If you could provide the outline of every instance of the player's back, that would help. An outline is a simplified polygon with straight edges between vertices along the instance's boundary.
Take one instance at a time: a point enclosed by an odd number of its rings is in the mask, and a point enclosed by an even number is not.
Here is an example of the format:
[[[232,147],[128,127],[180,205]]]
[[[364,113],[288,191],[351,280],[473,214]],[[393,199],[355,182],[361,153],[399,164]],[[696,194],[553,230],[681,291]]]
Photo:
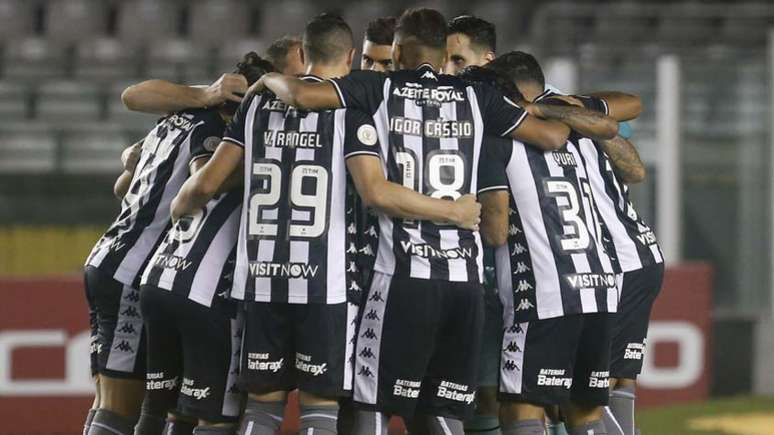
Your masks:
[[[247,133],[244,141],[246,169],[244,203],[241,222],[233,296],[237,298],[266,302],[313,303],[333,304],[345,302],[347,289],[360,286],[355,279],[357,270],[353,265],[357,252],[350,252],[357,235],[348,229],[354,228],[355,209],[352,189],[348,187],[345,158],[349,155],[362,152],[378,154],[376,150],[350,151],[346,144],[350,135],[357,134],[372,147],[377,141],[374,129],[345,132],[349,117],[356,115],[346,109],[311,112],[298,111],[269,94],[254,97],[245,107],[244,124],[241,128]],[[315,76],[306,76],[304,80],[319,81]]]
[[[600,227],[584,164],[576,145],[570,140],[559,150],[546,152],[517,141],[493,139],[487,146],[480,171],[482,182],[481,191],[498,190],[510,190],[507,243],[496,250],[498,286],[505,295],[513,298],[511,307],[518,322],[582,313],[615,311],[617,294],[615,277],[612,265],[602,243]]]
[[[220,141],[225,124],[216,109],[181,111],[162,118],[146,137],[143,143],[140,156],[128,191],[122,200],[120,213],[89,255],[86,264],[100,268],[121,282],[129,284],[137,278],[138,273],[169,225],[169,208],[172,200],[189,175],[189,164],[193,159],[211,154]]]

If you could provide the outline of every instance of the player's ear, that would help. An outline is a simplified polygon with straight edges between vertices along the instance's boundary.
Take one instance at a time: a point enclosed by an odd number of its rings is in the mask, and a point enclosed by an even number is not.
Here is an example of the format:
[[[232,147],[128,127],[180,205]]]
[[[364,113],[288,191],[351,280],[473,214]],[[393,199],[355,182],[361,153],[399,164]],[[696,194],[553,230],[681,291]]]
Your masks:
[[[392,49],[392,53],[393,67],[395,70],[399,70],[401,64],[400,60],[401,54],[402,49],[401,51],[402,46],[395,41],[393,41]]]
[[[351,70],[351,67],[354,61],[355,49],[356,48],[351,48],[353,49],[350,49],[347,60],[347,64],[350,68]]]
[[[485,58],[487,62],[489,62],[493,61],[496,57],[495,53],[491,51],[489,51],[485,54]]]
[[[305,57],[305,53],[303,49],[304,48],[300,46],[298,47],[300,59],[302,65],[306,65]]]

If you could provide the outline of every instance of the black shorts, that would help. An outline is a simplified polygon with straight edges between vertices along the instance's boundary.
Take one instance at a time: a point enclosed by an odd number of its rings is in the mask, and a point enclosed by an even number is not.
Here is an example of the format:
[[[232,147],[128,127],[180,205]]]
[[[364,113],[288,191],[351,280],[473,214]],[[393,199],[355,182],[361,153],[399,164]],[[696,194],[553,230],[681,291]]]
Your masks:
[[[416,411],[429,415],[445,416],[463,419],[471,414],[475,393],[481,334],[483,323],[483,292],[480,284],[408,278],[375,273],[362,314],[355,354],[355,384],[354,399],[357,407],[410,418]]]
[[[611,327],[612,319],[609,313],[597,313],[566,316],[514,324],[506,329],[503,337],[500,376],[499,399],[503,402],[522,402],[538,405],[561,405],[571,400],[575,403],[591,406],[602,406],[608,403]]]
[[[178,397],[176,411],[182,414],[211,422],[235,422],[240,414],[242,394],[236,388],[241,337],[241,319],[236,316],[236,310],[219,307],[209,308],[189,299],[155,287],[146,285],[141,288],[141,305],[147,333],[148,358],[146,385],[146,391],[152,395],[153,391],[178,390]]]
[[[664,266],[662,262],[641,269],[624,273],[618,313],[614,315],[612,342],[611,376],[615,378],[636,379],[641,372],[646,344],[646,339],[651,311],[654,302],[661,289],[664,273]]]
[[[87,301],[89,305],[89,311],[91,331],[91,370],[93,375],[100,374],[110,377],[141,380],[145,378],[145,341],[143,329],[143,321],[140,310],[140,293],[136,289],[121,283],[92,266],[86,266],[84,273],[84,278]]]
[[[245,306],[245,329],[241,363],[240,386],[251,394],[263,394],[276,391],[289,391],[296,388],[324,398],[336,398],[350,396],[352,387],[352,354],[357,317],[357,306],[349,303],[331,304],[300,304],[247,302]]]

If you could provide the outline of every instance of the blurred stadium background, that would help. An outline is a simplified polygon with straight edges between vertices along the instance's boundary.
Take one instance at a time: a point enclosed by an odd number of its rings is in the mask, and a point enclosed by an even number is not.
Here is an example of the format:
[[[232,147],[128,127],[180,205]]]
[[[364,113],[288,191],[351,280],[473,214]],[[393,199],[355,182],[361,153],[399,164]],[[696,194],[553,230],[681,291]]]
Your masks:
[[[671,268],[656,315],[643,384],[646,388],[643,434],[774,434],[774,401],[762,397],[774,395],[774,230],[774,133],[774,2],[720,1],[596,1],[460,0],[422,3],[440,9],[450,18],[463,12],[478,15],[498,25],[498,52],[520,49],[535,53],[546,69],[549,82],[567,92],[615,89],[642,95],[645,111],[633,124],[634,139],[650,169],[646,183],[632,188],[641,213],[654,225]],[[129,84],[149,77],[205,85],[231,69],[245,51],[262,51],[278,36],[300,31],[308,18],[323,10],[340,12],[360,36],[370,18],[395,14],[415,2],[306,0],[275,1],[209,0],[0,0],[0,434],[20,433],[34,421],[41,433],[75,433],[88,402],[86,315],[79,275],[83,258],[119,208],[110,188],[120,168],[119,151],[144,135],[156,119],[128,112],[121,103],[120,92]],[[702,402],[741,395],[749,398],[663,409],[676,401]],[[47,415],[27,416],[23,410],[33,403],[46,403]]]

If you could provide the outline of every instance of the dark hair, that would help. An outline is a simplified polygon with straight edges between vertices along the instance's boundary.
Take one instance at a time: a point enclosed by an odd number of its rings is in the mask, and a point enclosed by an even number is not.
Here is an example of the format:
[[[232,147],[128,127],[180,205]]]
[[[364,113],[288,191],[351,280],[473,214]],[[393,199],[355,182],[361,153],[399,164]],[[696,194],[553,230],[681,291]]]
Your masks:
[[[436,10],[425,8],[412,8],[406,10],[398,20],[395,31],[395,34],[401,38],[413,39],[420,45],[436,49],[445,49],[448,30],[446,21],[443,15]]]
[[[393,41],[397,19],[391,16],[389,17],[383,17],[370,21],[367,26],[365,34],[365,39],[375,44],[382,45],[391,45]]]
[[[504,75],[496,70],[489,67],[489,63],[485,66],[469,66],[462,70],[457,76],[466,81],[473,83],[484,83],[497,89],[505,96],[514,101],[519,101],[524,99],[523,95],[521,94],[516,85],[508,76]]]
[[[449,23],[449,28],[448,33],[451,34],[459,33],[465,35],[470,39],[471,43],[479,47],[496,52],[496,30],[494,24],[475,16],[467,15],[462,15],[452,19]]]
[[[242,60],[238,62],[234,73],[243,75],[246,79],[249,86],[255,83],[260,77],[269,72],[273,72],[275,68],[269,61],[262,58],[255,52],[249,52],[244,55]],[[226,113],[233,114],[239,105],[239,103],[232,101],[226,101],[224,104],[224,109]]]
[[[272,43],[268,48],[266,52],[266,59],[273,64],[278,71],[283,71],[287,66],[287,56],[290,50],[301,45],[302,41],[298,36],[286,35]]]
[[[327,13],[323,13],[313,18],[306,26],[303,38],[303,47],[307,62],[328,63],[337,59],[348,52],[353,48],[353,36],[351,28],[340,16]]]
[[[530,54],[519,51],[513,51],[499,56],[487,65],[487,67],[493,69],[510,78],[510,80],[516,83],[523,82],[532,82],[539,85],[541,89],[545,87],[545,80],[543,72],[537,60]]]

